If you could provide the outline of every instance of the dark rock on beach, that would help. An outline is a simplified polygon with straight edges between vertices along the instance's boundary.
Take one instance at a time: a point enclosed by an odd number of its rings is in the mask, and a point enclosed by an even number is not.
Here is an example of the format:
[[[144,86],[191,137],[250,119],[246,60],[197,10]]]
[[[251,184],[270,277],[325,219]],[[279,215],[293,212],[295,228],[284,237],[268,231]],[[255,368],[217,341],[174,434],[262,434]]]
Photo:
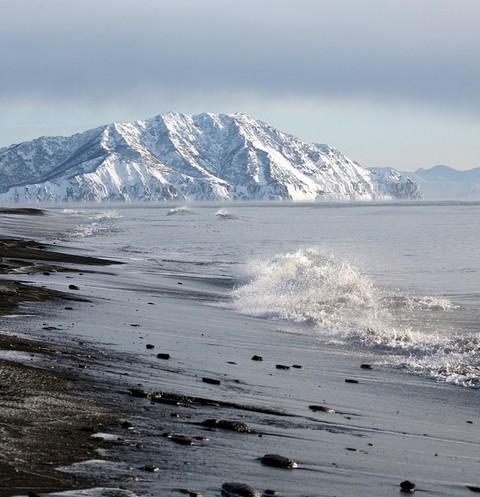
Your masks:
[[[221,383],[221,381],[217,379],[207,377],[203,377],[202,380],[205,384],[206,383],[214,385],[220,385]]]
[[[187,437],[182,435],[171,435],[166,438],[168,438],[173,442],[179,445],[189,446],[193,446],[195,445],[195,441],[190,438]]]
[[[361,368],[367,370],[372,370],[374,369],[373,365],[369,364],[364,364],[366,363],[360,365]]]
[[[189,497],[202,497],[201,493],[188,489],[181,488],[183,489],[178,489],[178,493],[179,492],[183,494],[189,495]]]
[[[400,482],[401,491],[403,492],[412,493],[416,490],[416,484],[408,480],[407,480]]]
[[[212,428],[219,428],[223,429],[237,432],[242,433],[254,433],[254,430],[247,424],[242,422],[226,420],[207,419],[201,423],[204,426]]]
[[[171,359],[169,358],[171,357],[169,353],[158,353],[156,357],[160,359],[167,360]]]
[[[132,388],[131,390],[130,388],[130,393],[133,397],[142,398],[148,398],[150,395],[150,393],[143,389],[139,388]]]
[[[290,370],[290,366],[279,364],[277,364],[276,367],[276,369],[285,370]]]
[[[285,469],[292,469],[298,467],[297,463],[291,459],[280,455],[274,454],[266,454],[260,459],[262,464],[273,467]]]
[[[253,355],[251,359],[254,361],[263,361],[263,357],[258,355]]]
[[[246,484],[242,483],[231,482],[227,482],[222,485],[222,495],[226,497],[261,497],[261,494],[252,487]]]
[[[335,410],[332,408],[326,406],[320,405],[310,405],[309,408],[310,409],[315,412],[334,413],[335,413]]]

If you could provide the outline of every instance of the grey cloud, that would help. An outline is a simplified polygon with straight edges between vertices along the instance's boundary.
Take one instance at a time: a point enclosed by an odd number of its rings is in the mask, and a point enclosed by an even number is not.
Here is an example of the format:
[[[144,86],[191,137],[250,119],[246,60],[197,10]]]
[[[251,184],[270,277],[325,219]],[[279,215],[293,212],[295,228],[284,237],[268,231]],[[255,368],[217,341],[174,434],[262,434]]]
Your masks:
[[[0,79],[0,95],[11,98],[25,95],[50,98],[120,99],[127,94],[145,90],[188,94],[197,91],[246,91],[254,93],[327,98],[331,96],[355,98],[416,101],[435,106],[463,108],[478,114],[480,110],[480,68],[478,62],[480,47],[477,24],[480,12],[480,4],[475,0],[337,0],[264,0],[260,1],[190,0],[174,1],[62,0],[8,0],[8,12],[1,22],[3,40],[0,46],[0,63],[6,76]]]

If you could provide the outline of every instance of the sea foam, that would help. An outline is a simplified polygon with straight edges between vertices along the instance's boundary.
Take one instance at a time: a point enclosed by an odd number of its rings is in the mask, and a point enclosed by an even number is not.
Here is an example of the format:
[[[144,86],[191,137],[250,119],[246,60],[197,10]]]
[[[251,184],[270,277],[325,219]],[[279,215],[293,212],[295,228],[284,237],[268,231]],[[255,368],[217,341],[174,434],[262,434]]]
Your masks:
[[[78,219],[78,224],[73,229],[69,230],[68,236],[79,238],[91,237],[99,234],[106,235],[113,232],[117,232],[119,229],[117,222],[122,216],[115,210],[105,210],[100,212],[85,210],[64,210],[64,213]]]
[[[300,325],[302,330],[322,339],[371,349],[382,354],[380,361],[427,375],[443,381],[472,385],[480,382],[480,339],[471,335],[455,336],[438,334],[426,331],[422,319],[434,313],[452,312],[460,307],[444,297],[411,297],[407,295],[386,295],[384,290],[376,286],[370,277],[350,262],[318,249],[306,249],[277,255],[268,260],[252,262],[248,267],[244,282],[232,291],[233,307],[239,312],[259,317]]]

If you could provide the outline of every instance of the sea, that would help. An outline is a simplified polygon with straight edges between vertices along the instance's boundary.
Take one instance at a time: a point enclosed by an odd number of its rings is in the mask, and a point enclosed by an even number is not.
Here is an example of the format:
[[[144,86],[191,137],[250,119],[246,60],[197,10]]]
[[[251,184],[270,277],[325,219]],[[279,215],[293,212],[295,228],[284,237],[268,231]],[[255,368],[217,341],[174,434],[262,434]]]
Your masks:
[[[21,276],[23,280],[81,296],[86,301],[55,305],[23,304],[21,316],[10,320],[11,328],[48,341],[63,340],[86,349],[84,357],[71,357],[73,374],[90,375],[108,381],[119,399],[111,401],[126,411],[133,430],[111,427],[108,435],[119,444],[99,447],[99,460],[80,462],[65,470],[109,480],[110,486],[125,486],[141,496],[226,495],[221,489],[228,482],[247,484],[266,495],[293,496],[369,495],[375,497],[398,494],[402,480],[413,481],[419,490],[450,497],[479,488],[478,390],[480,382],[480,202],[407,202],[381,203],[268,203],[116,204],[46,205],[44,216],[1,216],[2,234],[38,239],[61,251],[111,259],[124,264]],[[202,402],[186,401],[159,403],[130,396],[131,387],[173,393],[179,398],[208,399]],[[204,426],[206,417],[250,424],[254,434],[236,433]],[[270,453],[286,456],[299,464],[294,471],[265,466],[260,459]],[[61,357],[52,356],[46,366],[55,370]],[[155,467],[158,472],[146,472],[145,467]],[[178,446],[187,437],[192,443]]]
[[[189,205],[141,204],[58,206],[48,207],[49,216],[38,229],[49,242],[69,243],[91,254],[128,263],[130,281],[155,288],[158,275],[183,276],[209,286],[203,297],[207,304],[281,325],[284,331],[308,336],[312,346],[320,348],[326,343],[353,351],[371,351],[379,363],[435,381],[476,388],[480,382],[480,202],[396,202],[392,203],[307,203],[303,204],[269,203],[193,204]],[[35,234],[35,225],[22,225],[23,235]]]

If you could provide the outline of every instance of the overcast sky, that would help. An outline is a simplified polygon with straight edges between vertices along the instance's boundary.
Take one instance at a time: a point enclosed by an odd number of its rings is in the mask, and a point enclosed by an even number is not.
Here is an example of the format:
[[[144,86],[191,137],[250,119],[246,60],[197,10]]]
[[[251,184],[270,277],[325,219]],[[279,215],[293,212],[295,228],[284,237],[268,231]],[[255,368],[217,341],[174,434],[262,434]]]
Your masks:
[[[188,113],[211,112],[244,112],[310,142],[328,143],[365,166],[390,166],[407,171],[443,163],[463,170],[480,166],[480,0],[0,0],[0,147],[46,135],[68,135],[112,122],[139,120],[172,110]]]

